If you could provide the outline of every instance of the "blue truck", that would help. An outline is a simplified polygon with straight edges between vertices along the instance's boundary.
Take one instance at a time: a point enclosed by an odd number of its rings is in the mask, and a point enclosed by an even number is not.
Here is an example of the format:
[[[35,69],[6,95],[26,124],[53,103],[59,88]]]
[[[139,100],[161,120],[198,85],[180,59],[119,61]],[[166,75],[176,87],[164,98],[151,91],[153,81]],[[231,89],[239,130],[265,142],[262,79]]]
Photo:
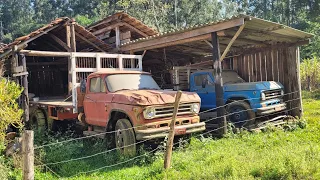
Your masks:
[[[225,70],[222,72],[223,82],[223,88],[224,92],[223,96],[225,105],[226,112],[228,113],[228,121],[233,122],[238,127],[254,125],[256,117],[267,116],[279,112],[285,111],[286,105],[283,100],[284,92],[284,88],[281,83],[273,81],[251,82],[245,82],[234,70]],[[216,98],[214,82],[215,78],[214,77],[213,69],[205,70],[197,70],[185,69],[176,67],[176,68],[173,72],[173,79],[175,86],[175,90],[180,89],[198,93],[201,99],[201,111],[207,111],[216,108]]]

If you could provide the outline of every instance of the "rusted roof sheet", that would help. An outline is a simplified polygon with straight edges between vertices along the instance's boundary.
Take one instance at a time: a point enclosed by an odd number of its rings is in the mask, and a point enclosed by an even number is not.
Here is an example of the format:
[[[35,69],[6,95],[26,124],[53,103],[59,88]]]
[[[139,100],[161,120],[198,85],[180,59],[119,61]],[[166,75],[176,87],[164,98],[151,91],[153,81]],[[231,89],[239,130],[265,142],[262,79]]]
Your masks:
[[[34,31],[27,35],[20,37],[17,38],[12,42],[4,46],[0,47],[0,54],[6,51],[7,50],[12,49],[13,46],[21,44],[34,37],[38,35],[40,35],[54,27],[57,26],[63,25],[63,24],[73,20],[67,17],[61,17],[56,19],[50,23]],[[109,49],[109,46],[92,34],[92,33],[85,29],[86,28],[76,23],[75,24],[75,29],[77,33],[78,33],[89,40],[87,41],[89,41],[95,44],[101,48],[102,49],[106,51]]]
[[[189,27],[184,27],[179,29],[175,29],[170,31],[161,33],[146,37],[141,38],[125,43],[121,44],[121,46],[131,45],[145,41],[147,41],[158,38],[172,35],[190,31],[190,30],[199,29],[209,26],[214,25],[225,22],[240,18],[244,18],[246,23],[245,28],[242,32],[242,34],[245,34],[247,39],[246,40],[258,41],[270,43],[277,43],[290,42],[290,43],[308,39],[314,36],[312,34],[295,29],[288,26],[273,22],[258,18],[246,15],[237,15],[239,16],[234,16],[230,18],[219,20],[220,21],[209,22],[205,24],[200,24]],[[282,38],[276,38],[280,36]]]
[[[34,31],[27,35],[20,37],[16,38],[14,41],[3,47],[0,47],[0,53],[2,53],[8,49],[10,49],[15,45],[17,45],[37,35],[42,33],[47,30],[63,22],[65,22],[70,19],[66,17],[61,17],[56,19],[50,23],[42,27],[37,30]]]
[[[154,29],[144,24],[144,23],[137,19],[131,16],[124,12],[118,12],[114,14],[103,19],[88,26],[87,29],[88,29],[92,32],[96,31],[100,29],[113,22],[119,21],[124,22],[134,27],[144,33],[150,36],[158,34],[158,32]]]

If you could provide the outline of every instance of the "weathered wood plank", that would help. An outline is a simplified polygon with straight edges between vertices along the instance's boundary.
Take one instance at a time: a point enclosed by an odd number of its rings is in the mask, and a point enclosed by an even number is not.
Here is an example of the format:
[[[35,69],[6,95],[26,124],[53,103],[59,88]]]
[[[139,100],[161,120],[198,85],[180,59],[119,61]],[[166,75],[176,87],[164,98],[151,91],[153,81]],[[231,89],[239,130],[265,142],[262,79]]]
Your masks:
[[[51,33],[49,33],[48,36],[54,40],[56,42],[67,51],[70,52],[71,50],[71,48],[64,42],[59,38],[53,34]]]
[[[244,24],[244,18],[238,18],[240,19],[236,19],[229,21],[217,24],[204,27],[176,34],[173,34],[165,36],[161,36],[154,38],[150,40],[124,45],[121,47],[121,51],[128,51],[133,50],[135,51],[153,49],[163,47],[170,45],[174,45],[181,44],[181,40],[184,40],[194,38],[200,36],[206,35],[212,32],[215,32],[226,29],[242,25]]]
[[[117,26],[121,26],[124,24],[122,23],[119,22],[119,23],[112,24],[106,27],[93,32],[93,34],[97,36],[98,35],[105,32],[109,31],[116,28]]]

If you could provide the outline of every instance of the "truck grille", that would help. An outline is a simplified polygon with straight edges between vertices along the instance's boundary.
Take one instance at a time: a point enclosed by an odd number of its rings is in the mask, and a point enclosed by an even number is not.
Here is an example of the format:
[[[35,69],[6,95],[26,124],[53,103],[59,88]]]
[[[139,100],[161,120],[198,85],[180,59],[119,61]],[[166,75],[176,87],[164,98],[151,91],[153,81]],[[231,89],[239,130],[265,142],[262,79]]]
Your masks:
[[[156,118],[161,117],[169,117],[173,115],[174,107],[175,106],[167,106],[165,107],[155,107],[155,116]],[[177,115],[179,115],[192,114],[191,109],[191,104],[183,104],[179,105],[179,107]]]
[[[276,90],[264,91],[265,97],[266,99],[270,99],[277,98],[281,97],[281,89]]]

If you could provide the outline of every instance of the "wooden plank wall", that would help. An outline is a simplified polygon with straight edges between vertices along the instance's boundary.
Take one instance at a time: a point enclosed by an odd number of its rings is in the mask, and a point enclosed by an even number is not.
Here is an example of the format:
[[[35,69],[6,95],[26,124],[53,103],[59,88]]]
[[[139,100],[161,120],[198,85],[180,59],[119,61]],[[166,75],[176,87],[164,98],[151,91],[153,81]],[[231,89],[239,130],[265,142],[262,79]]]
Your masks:
[[[247,53],[237,56],[233,58],[233,69],[236,70],[241,77],[248,82],[267,81],[275,81],[279,82],[283,84],[285,89],[285,93],[292,93],[285,96],[284,100],[287,101],[287,105],[288,109],[292,109],[289,113],[294,116],[301,116],[301,100],[300,102],[301,96],[299,91],[300,89],[300,77],[298,69],[299,67],[299,61],[298,57],[299,52],[299,48],[295,47],[281,47],[281,48],[261,50],[259,51],[252,51],[252,53]]]
[[[55,64],[54,58],[27,57],[27,67],[29,75],[28,74],[29,89],[29,93],[34,93],[37,97],[59,96],[63,96],[67,94],[67,78],[68,76],[67,63],[63,64],[59,63]],[[40,65],[41,61],[42,63],[49,63],[44,65]],[[64,61],[67,62],[67,59]]]

